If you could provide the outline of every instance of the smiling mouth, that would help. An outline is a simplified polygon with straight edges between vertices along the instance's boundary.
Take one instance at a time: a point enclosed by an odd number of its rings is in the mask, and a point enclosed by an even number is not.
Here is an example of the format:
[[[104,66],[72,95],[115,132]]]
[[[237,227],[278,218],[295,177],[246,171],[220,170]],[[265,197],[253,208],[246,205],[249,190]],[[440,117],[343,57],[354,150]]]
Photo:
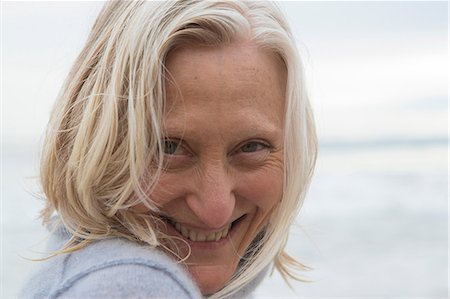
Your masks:
[[[239,218],[226,226],[226,227],[219,231],[213,232],[208,232],[202,231],[187,227],[181,223],[175,221],[167,218],[167,222],[172,225],[175,229],[177,231],[184,237],[189,240],[195,242],[216,242],[222,239],[227,237],[235,225],[243,219],[245,215],[244,215]]]

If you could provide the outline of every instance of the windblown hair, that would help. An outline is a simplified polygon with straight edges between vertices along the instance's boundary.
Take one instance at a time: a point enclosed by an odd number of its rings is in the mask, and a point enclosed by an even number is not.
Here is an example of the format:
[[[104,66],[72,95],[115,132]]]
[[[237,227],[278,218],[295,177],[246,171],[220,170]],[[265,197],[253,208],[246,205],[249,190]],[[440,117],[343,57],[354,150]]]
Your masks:
[[[75,62],[58,97],[49,123],[42,155],[40,178],[47,205],[42,212],[43,223],[48,223],[54,211],[73,237],[58,253],[74,251],[84,247],[94,240],[116,236],[122,237],[154,247],[162,246],[155,220],[159,208],[147,195],[157,182],[163,167],[163,135],[165,100],[165,81],[169,76],[165,68],[166,57],[176,48],[190,43],[219,47],[240,39],[250,40],[259,47],[278,56],[287,71],[284,139],[284,175],[283,198],[272,212],[269,223],[247,251],[234,275],[224,288],[211,296],[217,298],[232,295],[272,263],[284,278],[300,279],[296,271],[306,268],[284,252],[290,228],[303,202],[315,165],[317,146],[313,116],[303,80],[303,69],[293,36],[281,12],[273,3],[262,1],[228,1],[181,0],[177,1],[110,1],[106,3],[95,23],[85,46]],[[153,213],[140,213],[130,207],[144,203]]]

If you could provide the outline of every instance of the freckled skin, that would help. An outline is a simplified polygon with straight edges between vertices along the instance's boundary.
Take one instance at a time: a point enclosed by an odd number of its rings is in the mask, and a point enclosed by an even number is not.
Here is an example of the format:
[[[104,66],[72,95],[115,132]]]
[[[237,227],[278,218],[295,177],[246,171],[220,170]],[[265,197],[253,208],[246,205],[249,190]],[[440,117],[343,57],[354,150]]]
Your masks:
[[[231,239],[222,246],[212,249],[200,249],[193,247],[190,257],[186,261],[187,268],[204,295],[211,294],[222,288],[236,270],[240,258],[262,227],[266,224],[271,211],[281,198],[283,179],[283,137],[284,99],[286,76],[284,68],[280,61],[249,42],[237,42],[220,48],[189,46],[178,49],[169,55],[166,65],[172,79],[166,85],[167,97],[166,102],[165,137],[181,142],[175,154],[167,154],[167,167],[150,196],[161,208],[162,212],[177,222],[208,231],[217,231],[225,227],[238,218],[245,215],[238,229]],[[185,256],[188,252],[183,242],[166,243],[171,250]],[[271,147],[259,146],[250,152],[243,151],[243,146],[249,142],[263,142]],[[167,233],[171,235],[173,230],[168,229]]]

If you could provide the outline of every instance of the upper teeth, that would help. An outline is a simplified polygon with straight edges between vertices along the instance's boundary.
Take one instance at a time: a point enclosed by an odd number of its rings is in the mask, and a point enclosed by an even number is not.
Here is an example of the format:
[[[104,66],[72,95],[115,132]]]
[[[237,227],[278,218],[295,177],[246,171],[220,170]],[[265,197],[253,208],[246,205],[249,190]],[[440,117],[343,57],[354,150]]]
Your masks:
[[[184,237],[189,239],[192,241],[204,242],[205,241],[218,241],[218,240],[227,236],[230,228],[231,228],[231,223],[225,228],[223,230],[216,232],[211,233],[207,233],[188,228],[177,222],[173,222],[174,226],[178,232],[180,232]]]

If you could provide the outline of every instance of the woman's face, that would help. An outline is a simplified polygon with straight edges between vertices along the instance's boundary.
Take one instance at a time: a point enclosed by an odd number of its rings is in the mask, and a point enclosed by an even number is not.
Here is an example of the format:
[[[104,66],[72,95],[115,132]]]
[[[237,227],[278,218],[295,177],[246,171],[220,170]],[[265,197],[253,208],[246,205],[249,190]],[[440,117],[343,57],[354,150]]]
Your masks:
[[[176,50],[168,56],[166,66],[168,71],[166,88],[165,145],[165,168],[159,181],[149,197],[160,206],[167,224],[163,230],[170,236],[178,237],[174,243],[166,242],[169,249],[184,258],[189,252],[189,245],[192,251],[186,262],[188,270],[205,296],[221,289],[236,270],[238,263],[249,245],[267,222],[271,212],[282,198],[283,170],[283,137],[284,101],[286,73],[279,60],[247,42],[241,42],[218,48],[187,46]]]

